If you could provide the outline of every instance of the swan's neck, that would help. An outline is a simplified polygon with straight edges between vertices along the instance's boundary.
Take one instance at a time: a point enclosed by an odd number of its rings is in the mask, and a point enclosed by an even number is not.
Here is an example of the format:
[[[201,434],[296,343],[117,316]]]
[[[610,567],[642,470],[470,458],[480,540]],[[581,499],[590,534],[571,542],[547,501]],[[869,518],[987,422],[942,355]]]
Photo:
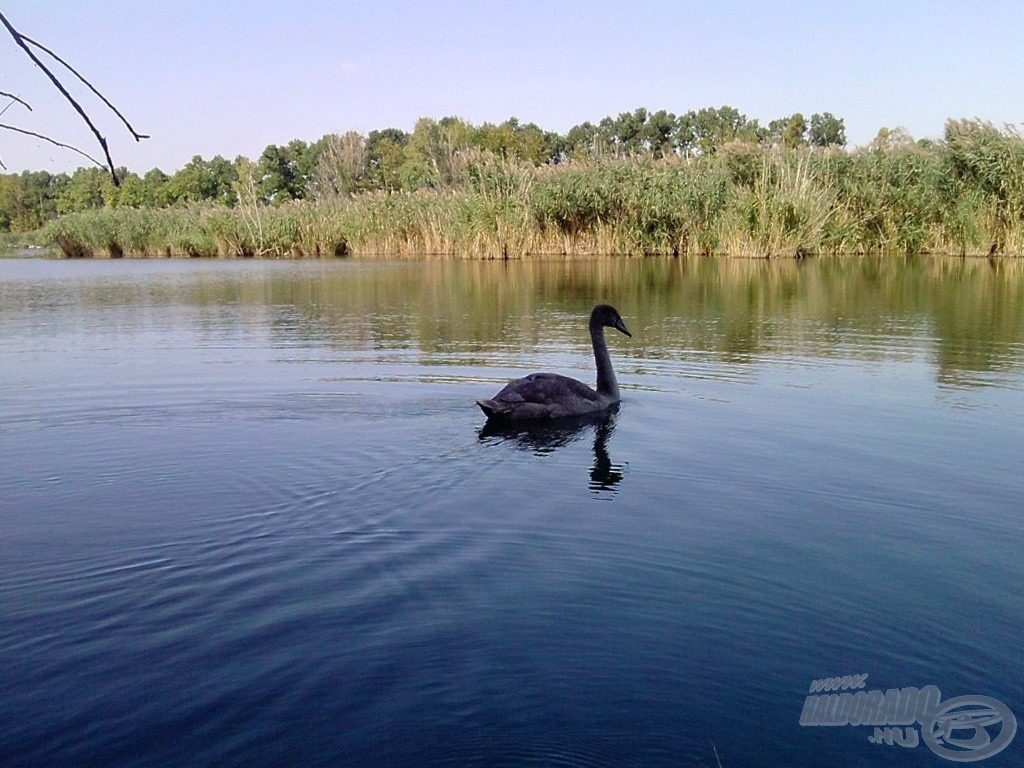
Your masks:
[[[612,365],[606,343],[603,325],[591,325],[590,330],[597,372],[597,392],[601,395],[610,397],[614,401],[619,401],[619,391],[615,374]]]

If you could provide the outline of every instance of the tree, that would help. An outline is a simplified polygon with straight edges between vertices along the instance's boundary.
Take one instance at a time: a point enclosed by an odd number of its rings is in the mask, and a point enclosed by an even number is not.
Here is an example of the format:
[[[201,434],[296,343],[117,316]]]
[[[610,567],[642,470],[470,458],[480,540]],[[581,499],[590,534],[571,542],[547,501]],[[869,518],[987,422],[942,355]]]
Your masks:
[[[621,156],[630,156],[639,154],[644,148],[644,138],[643,134],[648,114],[646,108],[638,108],[631,113],[629,112],[620,113],[613,123],[614,140],[617,147],[617,154]]]
[[[499,125],[485,123],[476,130],[473,143],[477,148],[490,152],[500,157],[522,160],[538,165],[550,163],[557,160],[558,134],[546,132],[533,123],[521,124],[517,118],[511,117]]]
[[[812,114],[809,127],[809,143],[813,146],[821,147],[834,146],[846,146],[846,141],[844,121],[828,112]]]
[[[158,168],[153,168],[142,177],[143,189],[143,198],[145,202],[145,207],[160,207],[168,205],[169,201],[168,189],[170,177]]]
[[[695,150],[704,155],[712,154],[724,143],[738,139],[758,140],[760,131],[755,121],[749,121],[746,116],[731,106],[723,106],[719,108],[704,108],[696,112],[690,112],[680,120],[677,143],[685,155]]]
[[[323,146],[317,143],[309,144],[300,139],[294,139],[287,144],[287,154],[292,167],[295,179],[294,191],[294,199],[301,199],[305,197],[313,179],[318,158]]]
[[[323,137],[319,142],[320,148],[311,186],[312,194],[317,197],[329,197],[341,195],[350,195],[359,190],[364,185],[369,169],[369,160],[366,137],[355,131],[349,131],[342,135],[330,134]]]
[[[915,145],[913,137],[904,127],[898,126],[891,128],[882,126],[868,146],[871,150],[883,152],[901,150],[906,150]],[[949,139],[949,123],[947,123],[947,142]]]
[[[101,168],[95,167],[77,169],[57,197],[57,211],[62,214],[79,212],[103,207],[113,188],[113,183],[111,175]]]
[[[518,120],[513,117],[498,125],[486,122],[475,131],[474,145],[479,148],[490,152],[500,157],[505,158],[514,154],[515,140],[514,131],[518,126]]]
[[[233,185],[237,178],[237,172],[233,164],[219,155],[208,161],[197,154],[166,183],[167,201],[171,203],[184,203],[211,200],[230,207],[238,201]]]
[[[19,232],[32,231],[40,226],[41,222],[38,210],[34,205],[30,195],[21,178],[14,175],[0,176],[0,231],[8,231]]]
[[[592,123],[588,121],[575,126],[568,131],[562,141],[563,155],[562,159],[568,159],[590,157],[597,157],[600,153],[599,128]]]
[[[114,207],[120,207],[141,208],[147,206],[144,183],[138,175],[123,168],[118,168],[118,176],[120,183],[111,194],[107,202]]]
[[[406,158],[402,186],[428,186],[432,187],[449,186],[453,181],[452,170],[454,163],[452,149],[447,144],[445,135],[439,123],[431,118],[421,117],[416,123],[405,150]]]
[[[689,157],[698,151],[698,139],[696,119],[696,113],[691,110],[677,118],[673,139],[673,143],[677,151],[685,157]]]
[[[369,168],[369,177],[374,188],[393,192],[401,187],[400,170],[404,161],[404,150],[409,140],[409,135],[399,129],[389,128],[388,129],[371,131],[367,138],[367,149]]]
[[[643,144],[653,157],[658,158],[674,153],[675,134],[677,122],[675,115],[664,110],[660,110],[650,114],[642,130],[642,136]]]
[[[785,122],[783,129],[781,138],[783,146],[789,148],[795,148],[806,144],[807,126],[807,122],[801,113],[794,113]]]
[[[303,177],[301,161],[305,143],[294,139],[288,146],[267,145],[257,162],[260,178],[260,192],[265,200],[272,203],[279,203],[294,199],[304,198],[306,183]]]
[[[0,231],[12,231],[19,232],[35,230],[47,221],[58,216],[57,199],[69,181],[67,174],[52,175],[45,171],[25,171],[18,175],[0,175]]]

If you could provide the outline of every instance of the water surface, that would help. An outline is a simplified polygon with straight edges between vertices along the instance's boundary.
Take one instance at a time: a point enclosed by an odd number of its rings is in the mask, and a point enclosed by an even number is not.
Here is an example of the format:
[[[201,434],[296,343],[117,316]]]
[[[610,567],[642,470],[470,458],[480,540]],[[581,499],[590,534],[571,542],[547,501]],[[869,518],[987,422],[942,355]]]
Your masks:
[[[944,697],[990,696],[1024,718],[1021,443],[1024,439],[1024,268],[1014,262],[912,259],[774,262],[609,259],[531,263],[334,261],[318,263],[0,260],[0,761],[11,766],[348,766],[513,765],[680,766],[934,766],[948,763],[928,748],[869,743],[872,727],[801,727],[800,716],[813,679],[867,672],[867,690],[936,685]],[[634,335],[608,337],[623,391],[622,409],[609,420],[554,429],[490,431],[473,403],[525,371],[548,370],[593,379],[585,316],[599,300],[617,305]],[[1018,737],[983,766],[1020,766],[1024,739]]]

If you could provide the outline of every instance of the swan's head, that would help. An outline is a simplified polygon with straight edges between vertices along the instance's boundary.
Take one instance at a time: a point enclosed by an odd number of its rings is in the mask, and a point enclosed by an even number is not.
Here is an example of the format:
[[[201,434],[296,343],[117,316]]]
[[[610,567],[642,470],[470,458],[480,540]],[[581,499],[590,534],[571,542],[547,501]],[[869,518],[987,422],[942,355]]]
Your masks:
[[[592,311],[590,319],[590,328],[605,327],[605,326],[614,328],[627,336],[631,337],[632,335],[626,326],[619,313],[615,308],[609,305],[596,305]]]

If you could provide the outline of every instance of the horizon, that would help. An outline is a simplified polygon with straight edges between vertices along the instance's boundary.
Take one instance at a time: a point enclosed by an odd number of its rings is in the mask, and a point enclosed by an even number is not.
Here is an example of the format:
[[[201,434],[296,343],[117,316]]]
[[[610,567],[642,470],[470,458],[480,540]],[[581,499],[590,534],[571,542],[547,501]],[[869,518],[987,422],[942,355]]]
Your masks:
[[[61,7],[57,2],[18,0],[4,3],[3,12],[18,31],[52,49],[86,77],[149,139],[136,143],[114,115],[64,71],[55,70],[107,138],[114,164],[141,175],[154,168],[173,174],[195,157],[258,158],[265,147],[298,139],[310,143],[327,134],[395,128],[411,133],[417,119],[455,116],[477,126],[513,118],[562,135],[577,124],[643,108],[681,114],[706,107],[730,106],[762,124],[794,114],[831,113],[844,121],[849,147],[867,145],[881,129],[903,128],[915,139],[940,139],[947,119],[978,119],[1002,127],[1024,121],[1024,96],[1015,85],[1024,73],[1024,52],[1014,38],[1024,23],[1024,4],[993,2],[981,15],[965,7],[913,2],[897,8],[877,3],[828,10],[800,2],[779,13],[745,1],[705,8],[694,3],[639,2],[626,11],[610,4],[566,2],[553,7],[532,1],[503,9],[454,1],[426,3],[393,2],[340,10],[321,0],[306,0],[282,11],[270,4],[226,0],[214,6],[191,1],[167,8],[104,1],[85,7]],[[0,90],[22,97],[34,110],[11,105],[0,121],[71,144],[95,156],[102,154],[86,125],[4,30],[0,56]],[[89,164],[76,153],[6,130],[0,132],[0,172],[42,171],[70,173]]]

